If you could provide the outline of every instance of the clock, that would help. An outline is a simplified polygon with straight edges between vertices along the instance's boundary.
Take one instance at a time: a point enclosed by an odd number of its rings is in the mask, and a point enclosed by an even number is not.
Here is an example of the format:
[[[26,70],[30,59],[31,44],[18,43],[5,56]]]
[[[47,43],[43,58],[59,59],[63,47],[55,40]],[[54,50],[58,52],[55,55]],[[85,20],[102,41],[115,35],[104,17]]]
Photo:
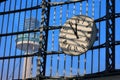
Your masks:
[[[67,20],[66,22],[60,30],[59,39],[59,45],[61,49],[63,52],[63,53],[71,55],[79,55],[84,53],[91,48],[96,39],[97,33],[97,29],[95,23],[93,19],[87,16],[83,15],[78,15],[80,16],[75,16]]]

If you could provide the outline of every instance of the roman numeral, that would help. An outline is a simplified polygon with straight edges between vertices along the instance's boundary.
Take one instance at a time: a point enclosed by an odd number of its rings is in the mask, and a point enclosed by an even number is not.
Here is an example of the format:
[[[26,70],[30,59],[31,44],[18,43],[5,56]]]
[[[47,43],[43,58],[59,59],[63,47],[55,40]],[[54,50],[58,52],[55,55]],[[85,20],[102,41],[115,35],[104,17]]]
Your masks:
[[[78,47],[76,46],[74,46],[74,51],[77,52],[78,51]]]
[[[61,35],[63,36],[59,36],[61,37],[59,38],[66,39],[66,35]]]
[[[67,43],[67,40],[65,40],[62,42],[62,46],[65,47],[66,47]]]
[[[67,50],[72,50],[72,46],[69,44],[68,43]]]

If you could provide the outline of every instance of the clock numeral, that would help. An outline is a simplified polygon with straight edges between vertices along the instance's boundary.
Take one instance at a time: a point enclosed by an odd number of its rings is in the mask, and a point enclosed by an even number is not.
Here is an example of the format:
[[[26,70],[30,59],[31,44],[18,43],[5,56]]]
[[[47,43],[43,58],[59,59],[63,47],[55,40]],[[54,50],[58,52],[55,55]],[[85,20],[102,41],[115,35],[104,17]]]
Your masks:
[[[82,45],[80,45],[84,50],[85,48],[85,47],[82,43]]]
[[[91,42],[91,39],[87,37],[85,41],[90,42]]]
[[[72,50],[72,46],[69,44],[68,43],[67,50]]]
[[[86,33],[90,34],[93,32],[90,31]]]
[[[78,23],[79,21],[78,17],[76,20],[75,18],[75,23]]]
[[[74,51],[77,52],[78,51],[78,47],[76,46],[74,46]]]
[[[63,30],[68,31],[68,27],[64,26],[66,27],[63,27]]]
[[[92,23],[90,21],[86,27],[87,27],[87,28],[91,26]]]
[[[65,39],[66,37],[66,35],[62,35],[61,37],[60,35],[60,38]]]
[[[67,44],[67,40],[65,40],[64,39],[63,44]]]
[[[66,37],[66,35],[63,35],[63,39],[67,38]]]
[[[69,25],[72,26],[74,24],[70,21],[69,20]]]
[[[67,40],[65,40],[62,42],[62,46],[65,47],[66,47],[67,43]]]
[[[67,50],[71,50],[75,52],[78,52],[78,47],[77,46],[73,46],[69,44],[68,43]]]

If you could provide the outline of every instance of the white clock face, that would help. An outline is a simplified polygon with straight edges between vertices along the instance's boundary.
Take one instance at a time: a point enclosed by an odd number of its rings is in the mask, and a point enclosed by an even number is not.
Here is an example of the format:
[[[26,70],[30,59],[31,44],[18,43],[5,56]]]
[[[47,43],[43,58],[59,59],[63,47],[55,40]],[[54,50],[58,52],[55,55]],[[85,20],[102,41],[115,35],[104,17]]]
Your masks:
[[[59,40],[60,46],[63,52],[67,54],[74,55],[79,55],[86,52],[93,44],[96,38],[97,31],[96,28],[94,21],[92,18],[85,16],[81,15],[79,16],[75,16],[68,20],[66,22],[62,28],[61,28],[59,36]]]

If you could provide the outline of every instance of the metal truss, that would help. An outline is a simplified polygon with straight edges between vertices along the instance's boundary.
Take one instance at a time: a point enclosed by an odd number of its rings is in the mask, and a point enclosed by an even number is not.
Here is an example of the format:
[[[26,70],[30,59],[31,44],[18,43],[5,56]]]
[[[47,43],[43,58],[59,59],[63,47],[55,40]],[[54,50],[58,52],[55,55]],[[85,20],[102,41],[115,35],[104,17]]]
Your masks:
[[[34,56],[38,56],[39,54],[39,52],[35,52],[35,53],[24,55],[10,56],[0,57],[0,60],[7,59],[11,59],[14,58],[12,59],[17,58],[30,57]],[[64,53],[60,51],[61,52],[56,51],[52,51],[48,52],[49,51],[44,51],[46,54],[47,55],[62,54]],[[106,43],[99,45],[98,46],[94,46],[90,49],[88,50],[98,49],[99,48],[103,48],[108,47],[104,44]],[[120,45],[120,41],[115,41],[115,45]],[[110,46],[112,46],[111,44]]]
[[[67,4],[78,3],[76,2],[88,1],[86,0],[69,0],[71,1],[59,2],[48,2],[49,5],[50,3],[50,7],[63,5]]]
[[[95,22],[106,21],[104,20],[111,19],[111,17],[109,17],[108,19],[106,15],[100,18],[95,20]],[[120,18],[120,13],[115,13],[115,15],[114,13],[115,18]],[[108,15],[112,16],[113,14],[111,13]]]
[[[120,75],[120,70],[115,70],[114,72],[110,73],[105,73],[104,71],[102,72],[90,74],[87,74],[83,76],[78,76],[66,77],[62,76],[58,78],[56,77],[50,78],[52,77],[46,77],[44,78],[45,80],[50,79],[54,79],[52,80],[56,79],[55,80],[59,79],[66,80],[75,80],[73,79],[78,80],[86,80],[90,79],[91,80],[91,79],[95,80],[93,79],[98,80],[94,78],[98,78],[102,77],[102,78],[111,76],[115,77],[114,76]]]
[[[6,34],[2,33],[4,34],[0,34],[0,37],[7,36],[15,35],[27,33],[38,32],[39,32],[40,29],[43,28],[43,31],[50,30],[59,29],[63,26],[47,26],[43,25],[45,26],[39,28],[39,29],[30,30],[28,31],[22,31],[10,33],[4,33]]]
[[[48,16],[49,12],[48,14],[48,8],[45,7],[47,7],[46,0],[42,0],[42,13],[41,26],[43,28],[40,28],[40,45],[38,54],[38,58],[37,62],[38,60],[37,65],[37,76],[44,76],[45,74],[46,58],[46,53],[45,52],[47,49],[47,43],[48,31],[46,30],[45,32],[43,29],[44,25],[48,26],[46,25],[50,24],[48,22],[49,18],[48,20],[49,17]],[[39,77],[36,78],[39,80]]]
[[[115,69],[115,42],[114,44],[115,40],[115,0],[106,0],[106,71],[108,72],[116,70]]]
[[[49,0],[42,0],[42,4],[41,4],[37,6],[31,7],[33,8],[28,8],[17,10],[2,12],[0,12],[0,15],[10,14],[13,13],[20,12],[24,11],[37,9],[41,8],[42,10],[42,11],[41,28],[27,31],[17,32],[2,34],[0,34],[0,37],[7,36],[17,35],[19,34],[35,32],[40,32],[40,42],[39,51],[35,53],[26,55],[9,56],[1,57],[0,56],[0,60],[15,58],[21,58],[25,57],[38,56],[37,73],[37,79],[40,80],[42,77],[43,79],[46,78],[47,80],[47,77],[45,77],[46,58],[47,55],[60,54],[62,54],[62,52],[55,51],[47,52],[48,34],[48,30],[59,29],[63,26],[56,26],[58,27],[53,26],[49,26],[49,17],[50,7],[58,6],[67,4],[79,2],[85,1],[87,0],[76,0],[63,2],[53,3]],[[115,18],[116,18],[120,17],[120,13],[115,13],[115,0],[106,0],[106,15],[100,18],[95,20],[95,22],[107,21],[106,22],[106,43],[97,46],[93,46],[90,50],[101,48],[106,48],[106,70],[107,71],[98,73],[82,76],[77,76],[71,78],[73,79],[90,79],[92,76],[92,78],[99,77],[103,76],[120,74],[119,71],[115,71],[115,45],[120,45],[120,41],[115,41]],[[106,72],[114,72],[111,74],[104,73]],[[72,79],[70,78],[69,78],[67,79]],[[6,0],[2,0],[4,1]]]
[[[111,73],[107,73],[103,71],[104,72],[95,73],[91,74],[87,74],[83,76],[78,76],[64,77],[65,76],[57,77],[51,77],[47,76],[45,77],[41,77],[42,80],[89,80],[87,79],[94,80],[94,79],[97,80],[99,78],[103,78],[112,76],[113,77],[119,76],[120,74],[120,70],[118,70],[120,69],[116,70]],[[36,80],[35,76],[34,78],[30,78],[27,80],[31,79],[29,80]]]
[[[43,28],[40,28],[40,45],[38,58],[37,73],[37,78],[38,80],[42,79],[45,75],[45,71],[46,61],[46,54],[48,53],[44,52],[47,50],[47,45],[48,33],[48,29],[45,29],[45,31],[44,31],[44,26],[49,26],[49,15],[50,11],[51,3],[48,3],[50,2],[52,1],[48,0],[48,2],[46,1],[47,0],[42,0],[42,14],[41,27],[43,27]],[[60,5],[65,4],[73,3],[74,1],[66,3],[63,2],[62,4],[60,3],[57,4],[57,5],[60,4]],[[55,5],[56,6],[56,4],[53,4],[52,6]],[[78,1],[80,0],[76,0]]]
[[[0,12],[0,15],[2,15],[14,13],[21,12],[29,10],[33,10],[42,8],[42,4],[38,5],[33,7],[21,9],[9,11],[4,12]],[[55,3],[54,1],[54,3],[50,2],[51,1],[46,2],[46,8],[47,6],[51,7],[58,6],[62,5],[76,3],[77,2],[88,1],[86,0],[74,0],[76,1],[71,1],[59,2]],[[7,0],[2,0],[5,1]]]

